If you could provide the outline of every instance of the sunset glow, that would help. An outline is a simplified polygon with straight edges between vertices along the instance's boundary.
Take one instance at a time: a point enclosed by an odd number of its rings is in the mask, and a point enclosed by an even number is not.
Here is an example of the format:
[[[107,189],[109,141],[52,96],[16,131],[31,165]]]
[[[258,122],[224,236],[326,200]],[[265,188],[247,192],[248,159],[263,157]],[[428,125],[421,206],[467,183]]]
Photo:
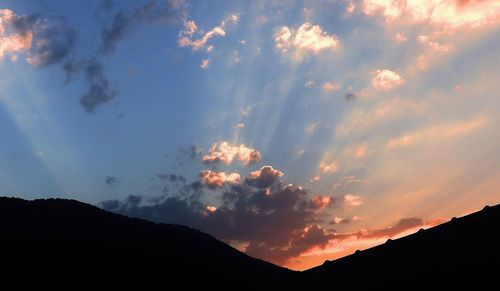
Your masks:
[[[147,0],[121,1],[4,0],[0,4],[0,75],[0,195],[28,198],[62,197],[81,200],[121,214],[197,228],[255,257],[299,271],[417,231],[426,229],[500,201],[500,2],[491,0],[426,0],[234,1]]]

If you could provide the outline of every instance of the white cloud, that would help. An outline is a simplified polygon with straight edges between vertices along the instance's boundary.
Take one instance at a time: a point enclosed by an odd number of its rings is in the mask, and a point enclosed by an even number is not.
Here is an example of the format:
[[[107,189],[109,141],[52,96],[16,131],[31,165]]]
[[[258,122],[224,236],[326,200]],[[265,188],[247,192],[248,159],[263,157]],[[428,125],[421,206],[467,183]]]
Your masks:
[[[214,144],[203,158],[204,163],[213,163],[222,162],[226,164],[230,164],[235,159],[239,160],[245,165],[249,165],[257,162],[261,160],[261,154],[258,150],[248,147],[243,144],[233,144],[226,141],[222,141]]]
[[[306,88],[310,89],[316,86],[316,82],[315,82],[311,80],[307,81],[304,85]]]
[[[210,63],[210,59],[203,59],[200,65],[200,66],[202,69],[206,69],[208,68]]]
[[[193,50],[198,50],[206,47],[208,41],[212,38],[218,36],[225,36],[226,32],[225,28],[228,23],[233,24],[237,24],[239,20],[239,14],[231,14],[220,22],[221,23],[202,35],[201,37],[196,39],[195,36],[196,32],[199,32],[198,28],[195,21],[189,20],[191,21],[184,20],[184,29],[179,32],[178,43],[180,47],[192,47]],[[207,46],[207,51],[209,52],[213,50],[213,45]]]
[[[310,23],[306,22],[297,29],[290,28],[287,26],[283,26],[279,28],[275,35],[276,48],[280,50],[284,54],[290,53],[296,61],[301,61],[305,55],[318,55],[320,52],[328,50],[334,50],[338,48],[339,44],[338,38],[334,35],[329,35],[318,25],[314,25]]]
[[[393,71],[386,69],[379,70],[381,69],[373,71],[370,73],[375,76],[372,79],[372,84],[375,88],[379,89],[388,90],[392,89],[401,85],[404,83],[404,80],[400,75]]]

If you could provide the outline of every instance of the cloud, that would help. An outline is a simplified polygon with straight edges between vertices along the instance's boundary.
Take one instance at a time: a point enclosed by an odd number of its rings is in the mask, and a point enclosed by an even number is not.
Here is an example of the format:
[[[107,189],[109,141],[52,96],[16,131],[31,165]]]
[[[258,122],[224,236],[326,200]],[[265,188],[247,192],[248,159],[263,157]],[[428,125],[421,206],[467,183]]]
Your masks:
[[[338,167],[338,166],[337,162],[333,161],[334,162],[329,162],[321,161],[318,167],[321,171],[321,172],[325,174],[329,173],[333,173],[337,171]]]
[[[143,23],[149,23],[161,21],[174,22],[178,14],[180,6],[179,1],[156,1],[152,0],[146,4],[136,8],[128,10],[123,10],[116,13],[112,18],[110,25],[102,28],[101,33],[102,42],[101,47],[102,52],[109,55],[114,51],[118,43],[124,39],[129,33],[139,25]]]
[[[355,100],[359,97],[356,94],[352,93],[346,93],[345,98],[348,101]]]
[[[105,75],[103,69],[102,64],[95,59],[91,59],[85,63],[85,77],[89,85],[89,88],[87,93],[80,98],[80,103],[84,108],[87,112],[91,113],[95,112],[95,110],[99,105],[107,103],[114,99],[117,93],[111,86],[109,81]]]
[[[200,65],[200,68],[205,69],[207,69],[208,68],[210,63],[210,59],[203,59]]]
[[[307,88],[310,89],[316,86],[316,83],[314,81],[310,80],[308,81],[303,85]]]
[[[53,16],[44,16],[36,14],[26,16],[22,15],[20,16],[8,9],[0,10],[0,61],[6,53],[11,53],[14,58],[17,58],[17,53],[27,52],[26,62],[35,67],[39,67],[48,66],[60,63],[69,58],[74,51],[75,43],[75,30],[70,26],[65,18]],[[5,36],[6,31],[10,32]]]
[[[24,33],[6,33],[9,27],[13,25],[13,21],[19,17],[12,12],[12,10],[4,9],[0,11],[0,61],[2,61],[6,54],[11,54],[11,58],[17,59],[17,53],[23,52],[28,50],[31,48],[33,39],[33,34],[31,31],[27,31]]]
[[[285,183],[279,179],[283,174],[279,171],[267,166],[258,171],[250,173],[244,183],[227,185],[217,203],[207,204],[203,202],[203,197],[191,187],[187,186],[176,196],[166,197],[151,203],[147,203],[136,196],[123,202],[114,200],[106,201],[101,204],[104,209],[130,216],[142,218],[158,222],[188,225],[209,233],[220,239],[229,243],[237,242],[246,246],[244,250],[247,254],[279,264],[283,264],[311,248],[316,247],[322,248],[333,236],[327,233],[318,225],[322,220],[322,211],[331,204],[332,198],[319,196],[311,198],[305,189],[299,186]],[[263,189],[266,185],[271,188]]]
[[[402,43],[407,41],[408,40],[407,36],[401,33],[396,33],[394,37],[394,40],[398,43]]]
[[[395,88],[401,85],[405,82],[403,78],[395,72],[387,69],[385,69],[379,70],[381,69],[370,72],[374,76],[371,81],[373,86],[377,89],[388,90]]]
[[[331,225],[340,224],[346,224],[350,222],[350,220],[346,218],[343,218],[335,216],[329,224]]]
[[[332,187],[334,190],[338,188],[342,189],[352,184],[366,183],[366,179],[359,178],[355,176],[348,176],[340,179],[335,183],[334,183]]]
[[[46,66],[57,64],[68,58],[73,53],[75,45],[75,31],[67,22],[64,18],[56,17],[51,18],[39,19],[30,24],[33,25],[34,36],[34,45],[27,58],[27,62],[35,67]],[[31,21],[29,18],[19,21]]]
[[[186,179],[184,176],[175,174],[165,174],[161,173],[156,175],[157,178],[163,181],[167,181],[175,183],[180,183],[184,184],[186,183]]]
[[[408,230],[423,226],[424,224],[423,219],[417,218],[412,217],[410,218],[405,218],[401,219],[398,223],[394,225],[379,229],[363,230],[358,232],[354,234],[358,239],[383,238],[387,237],[391,238]]]
[[[353,1],[348,1],[347,6],[345,11],[345,15],[347,16],[351,16],[354,12],[355,11],[357,6],[356,5]]]
[[[245,183],[248,185],[259,188],[266,188],[271,186],[277,183],[284,173],[280,171],[275,169],[271,166],[263,166],[260,170],[254,171],[249,174],[245,177]]]
[[[323,84],[322,89],[327,92],[333,91],[337,91],[341,89],[340,85],[329,82],[327,82]]]
[[[422,142],[436,141],[452,139],[453,138],[466,136],[475,132],[483,128],[488,123],[488,119],[483,116],[477,116],[477,117],[464,121],[453,122],[455,123],[433,125],[415,132],[406,134],[398,137],[389,139],[386,144],[386,148],[391,149],[399,148],[413,145]]]
[[[199,176],[202,183],[206,185],[211,189],[220,188],[227,184],[240,184],[240,174],[234,173],[227,174],[224,172],[216,172],[209,170],[203,170]]]
[[[348,207],[354,207],[359,206],[363,204],[363,202],[360,196],[352,194],[348,194],[344,196],[343,201],[345,206]]]
[[[332,50],[336,50],[339,45],[339,39],[334,35],[329,35],[318,25],[314,25],[310,23],[306,22],[297,29],[290,28],[287,26],[280,27],[274,36],[276,48],[281,51],[281,53],[286,54],[290,53],[296,61],[301,61],[306,55],[317,55],[323,51]]]
[[[195,38],[196,34],[198,31],[198,27],[194,20],[184,20],[184,29],[179,32],[178,39],[178,43],[180,47],[190,47],[194,50],[198,50],[206,47],[209,40],[214,37],[219,36],[225,36],[226,32],[225,28],[229,22],[229,24],[237,24],[239,20],[239,14],[229,14],[221,23],[202,35],[200,38]],[[210,51],[214,48],[212,45]]]
[[[310,123],[305,126],[304,131],[307,135],[313,135],[315,132],[318,125],[318,123]]]
[[[212,164],[220,162],[227,164],[231,164],[234,159],[238,160],[244,165],[250,165],[255,163],[261,160],[261,154],[258,150],[248,147],[244,144],[233,144],[226,141],[214,143],[207,153],[203,158],[203,162],[208,164]]]
[[[56,65],[60,64],[63,71],[66,75],[66,83],[72,80],[73,76],[82,71],[89,87],[87,92],[80,99],[81,104],[87,112],[92,113],[100,105],[109,102],[117,95],[117,91],[112,88],[109,81],[105,75],[102,64],[97,57],[93,57],[87,60],[75,60],[75,53],[76,31],[68,22],[66,18],[55,16],[45,16],[37,14],[25,16],[18,16],[9,10],[4,10],[1,14],[0,30],[3,34],[5,30],[4,24],[7,23],[10,31],[14,32],[14,34],[6,38],[2,35],[0,46],[0,59],[5,52],[27,52],[26,61],[31,65],[35,67],[42,67]],[[103,39],[103,45],[107,46],[122,38]],[[8,45],[5,45],[5,39],[8,39]],[[158,10],[153,14],[158,15]],[[143,9],[138,9],[144,12],[145,6]]]
[[[117,177],[111,176],[106,176],[105,179],[105,183],[108,185],[113,187],[114,186],[119,184],[120,182],[120,181]]]
[[[500,3],[496,1],[423,1],[397,0],[365,0],[363,3],[363,12],[367,15],[372,15],[381,14],[387,22],[400,21],[407,24],[426,23],[437,26],[441,29],[452,30],[465,26],[473,27],[498,23],[500,12]]]

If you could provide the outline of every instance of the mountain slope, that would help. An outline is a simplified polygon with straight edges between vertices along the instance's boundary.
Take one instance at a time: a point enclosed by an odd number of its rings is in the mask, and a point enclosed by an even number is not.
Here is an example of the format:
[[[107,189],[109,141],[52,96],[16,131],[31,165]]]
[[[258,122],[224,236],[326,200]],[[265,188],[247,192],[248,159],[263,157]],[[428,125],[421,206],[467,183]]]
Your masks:
[[[109,279],[110,274],[119,274],[121,278],[134,278],[138,280],[166,280],[170,282],[182,281],[186,284],[199,284],[205,280],[219,281],[228,280],[245,280],[252,279],[281,281],[289,277],[294,272],[248,256],[204,233],[187,227],[177,225],[157,224],[138,219],[130,218],[107,212],[96,207],[73,200],[53,199],[28,201],[15,198],[0,198],[0,255],[3,266],[9,266],[9,273],[38,274],[64,274],[79,279],[94,280]],[[193,277],[193,281],[183,281],[186,275]]]
[[[371,287],[420,286],[431,286],[435,284],[447,286],[463,284],[485,284],[496,281],[500,267],[500,204],[492,207],[487,206],[481,211],[459,218],[454,218],[450,221],[441,225],[395,240],[388,240],[385,244],[362,251],[358,251],[354,254],[334,261],[327,261],[322,265],[305,271],[301,274],[303,279],[311,283],[332,280],[338,286],[365,288]]]

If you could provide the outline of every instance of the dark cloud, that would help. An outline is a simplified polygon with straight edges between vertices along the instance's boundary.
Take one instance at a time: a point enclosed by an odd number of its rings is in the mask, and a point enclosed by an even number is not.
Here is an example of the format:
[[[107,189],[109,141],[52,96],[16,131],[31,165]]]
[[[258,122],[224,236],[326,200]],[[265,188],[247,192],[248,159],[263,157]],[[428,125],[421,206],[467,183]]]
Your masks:
[[[173,174],[165,174],[161,173],[156,176],[160,179],[160,180],[172,182],[176,183],[180,183],[185,184],[186,182],[186,178],[181,175]]]
[[[88,92],[80,98],[80,102],[81,104],[87,112],[91,113],[95,111],[96,107],[102,104],[107,103],[114,99],[117,93],[117,91],[112,88],[109,81],[104,73],[102,64],[94,58],[85,63],[85,77],[88,83],[89,87]]]
[[[269,188],[264,190],[243,183],[225,188],[218,205],[216,209],[203,202],[202,184],[198,181],[183,187],[181,194],[164,198],[153,203],[143,205],[129,202],[130,198],[125,201],[107,201],[102,203],[102,207],[111,211],[130,216],[138,217],[158,222],[181,224],[197,228],[227,242],[239,242],[249,246],[245,249],[247,254],[281,264],[314,246],[324,247],[332,236],[316,225],[322,221],[319,211],[323,206],[313,202],[307,191],[298,186],[277,181]]]
[[[26,16],[15,16],[12,22],[15,31],[22,35],[33,34],[32,46],[28,54],[27,60],[32,66],[39,67],[48,66],[61,63],[73,53],[75,46],[75,42],[76,36],[75,29],[70,26],[65,18],[53,16],[42,16],[37,14]]]
[[[78,62],[73,59],[75,58],[70,58],[63,63],[62,68],[62,69],[66,75],[66,79],[64,83],[66,85],[72,81],[75,75],[77,75],[80,71],[82,66],[81,62]]]
[[[264,188],[269,187],[276,183],[284,174],[281,171],[273,169],[273,166],[263,166],[260,170],[254,171],[247,175],[245,179],[245,183],[252,186],[259,188]]]
[[[120,183],[120,181],[117,177],[111,176],[106,176],[105,178],[105,182],[107,185],[114,186]]]
[[[349,101],[355,100],[359,97],[356,94],[352,93],[348,93],[345,95],[345,99]]]
[[[112,18],[111,24],[108,26],[103,28],[101,32],[102,44],[101,49],[104,54],[109,54],[114,51],[118,43],[124,39],[136,26],[146,22],[169,21],[174,21],[178,14],[178,1],[151,1],[144,5],[130,10],[122,10],[116,13]]]

